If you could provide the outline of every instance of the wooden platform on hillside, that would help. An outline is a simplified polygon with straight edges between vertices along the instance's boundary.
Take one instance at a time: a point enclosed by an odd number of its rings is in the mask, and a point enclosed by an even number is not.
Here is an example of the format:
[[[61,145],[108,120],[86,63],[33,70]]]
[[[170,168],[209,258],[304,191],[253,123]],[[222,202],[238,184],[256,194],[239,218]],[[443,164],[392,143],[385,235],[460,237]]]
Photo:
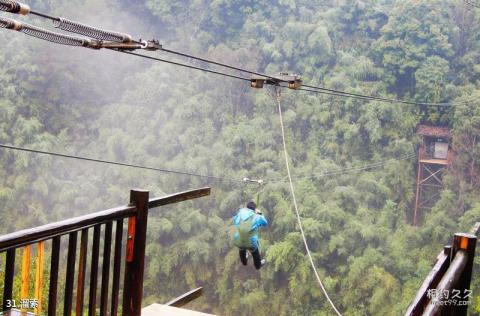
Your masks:
[[[173,307],[165,305],[159,304],[153,304],[142,309],[141,315],[144,316],[216,316],[214,315],[190,310],[186,309]]]

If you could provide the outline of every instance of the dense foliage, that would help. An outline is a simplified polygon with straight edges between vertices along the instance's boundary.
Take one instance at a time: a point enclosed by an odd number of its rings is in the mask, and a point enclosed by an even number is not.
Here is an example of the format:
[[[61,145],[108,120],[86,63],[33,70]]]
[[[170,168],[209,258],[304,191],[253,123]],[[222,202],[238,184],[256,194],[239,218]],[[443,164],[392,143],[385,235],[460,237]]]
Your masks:
[[[274,74],[283,70],[301,74],[305,82],[358,93],[375,94],[424,102],[457,102],[455,107],[416,106],[325,96],[299,91],[284,91],[282,99],[289,151],[302,218],[315,261],[334,302],[345,315],[398,315],[404,312],[443,246],[456,230],[467,231],[480,216],[480,104],[480,10],[466,6],[463,1],[372,1],[313,1],[273,0],[268,2],[231,0],[203,1],[126,0],[50,1],[36,0],[30,3],[34,8],[111,29],[159,39],[163,46]],[[3,233],[126,203],[130,187],[143,187],[156,195],[208,185],[213,187],[213,196],[154,211],[149,216],[145,293],[145,303],[164,302],[201,284],[206,289],[204,297],[192,304],[193,308],[223,315],[331,315],[332,311],[319,288],[307,260],[294,215],[286,176],[276,105],[268,89],[251,91],[247,83],[110,52],[58,46],[3,29],[0,33],[0,143],[236,178],[251,177],[267,181],[260,194],[260,205],[272,225],[262,235],[262,249],[269,263],[260,272],[241,266],[229,236],[230,220],[237,208],[257,194],[256,186],[114,167],[5,150],[0,150],[0,210]],[[411,227],[417,161],[398,159],[416,151],[419,140],[415,132],[421,122],[451,127],[456,159],[445,180],[445,188],[432,210],[423,213],[420,227]],[[382,168],[322,177],[323,172],[389,160]],[[473,279],[474,298],[470,310],[471,316],[480,313],[480,280],[476,264]],[[39,25],[43,20],[24,18]]]

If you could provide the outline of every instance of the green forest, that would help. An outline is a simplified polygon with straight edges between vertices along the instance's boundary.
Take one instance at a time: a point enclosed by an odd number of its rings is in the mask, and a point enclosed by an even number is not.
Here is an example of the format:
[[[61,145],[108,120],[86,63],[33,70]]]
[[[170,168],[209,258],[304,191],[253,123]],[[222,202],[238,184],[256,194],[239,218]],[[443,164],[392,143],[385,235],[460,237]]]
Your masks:
[[[455,0],[268,0],[175,0],[32,0],[27,3],[35,10],[146,39],[156,38],[163,47],[274,75],[284,71],[301,75],[304,83],[355,93],[426,103],[448,103],[445,107],[358,99],[284,89],[281,98],[289,159],[303,226],[318,271],[333,302],[344,315],[403,315],[438,256],[455,232],[468,232],[480,217],[480,7],[480,2]],[[0,149],[0,234],[127,204],[130,188],[143,188],[153,197],[210,185],[211,196],[149,212],[143,304],[163,303],[198,286],[204,286],[204,295],[186,307],[219,315],[325,316],[335,314],[319,287],[309,263],[297,223],[286,172],[278,110],[272,87],[253,89],[243,81],[109,51],[59,45],[0,28],[0,143],[36,149],[236,179],[263,179],[264,186],[113,166],[4,149]],[[412,225],[420,138],[416,131],[420,123],[450,128],[455,157],[443,180],[444,186],[432,209],[421,211],[417,226]],[[231,219],[245,203],[259,194],[259,205],[270,224],[261,234],[261,250],[268,263],[260,270],[242,266],[231,238]],[[477,250],[471,287],[473,292],[469,315],[480,315],[480,258]],[[214,66],[159,51],[146,54],[216,70]],[[32,16],[18,17],[0,11],[0,15],[52,29],[52,22]],[[381,162],[375,168],[361,168]]]

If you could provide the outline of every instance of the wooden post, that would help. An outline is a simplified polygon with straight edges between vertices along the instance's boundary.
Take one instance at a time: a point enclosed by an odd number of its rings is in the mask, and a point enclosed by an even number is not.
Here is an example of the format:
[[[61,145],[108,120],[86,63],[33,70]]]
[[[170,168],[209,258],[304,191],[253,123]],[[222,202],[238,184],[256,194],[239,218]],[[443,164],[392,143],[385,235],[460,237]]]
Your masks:
[[[36,270],[35,291],[35,298],[37,301],[37,305],[35,308],[35,313],[36,315],[40,315],[42,310],[42,294],[43,282],[44,260],[44,242],[42,241],[38,243],[37,254]]]
[[[4,285],[3,306],[1,310],[6,311],[11,309],[11,302],[12,298],[13,286],[15,266],[15,248],[7,250],[6,257],[5,272]]]
[[[136,206],[136,216],[129,218],[129,228],[127,238],[127,249],[124,282],[124,286],[122,314],[132,316],[141,316],[141,307],[143,292],[143,280],[145,255],[146,237],[149,197],[149,192],[140,190],[131,190],[130,197],[130,204]]]
[[[80,246],[79,264],[78,271],[77,281],[76,304],[75,309],[76,313],[75,314],[79,316],[83,316],[84,302],[85,277],[86,273],[86,263],[88,248],[87,250],[88,244],[88,236],[89,232],[88,228],[82,230]]]
[[[463,233],[455,233],[453,241],[453,252],[455,255],[458,251],[462,250],[466,252],[468,256],[467,262],[462,274],[455,287],[459,291],[463,300],[466,293],[470,292],[470,285],[472,273],[473,264],[477,239],[475,235]],[[467,314],[468,305],[464,305],[460,306],[457,306],[452,309],[453,313],[451,315],[466,316]]]
[[[52,239],[52,249],[50,269],[49,297],[48,302],[48,316],[56,316],[57,299],[58,279],[59,261],[61,236],[57,236]]]
[[[21,290],[21,294],[20,301],[29,299],[29,287],[30,265],[30,261],[31,247],[32,246],[28,245],[24,247],[24,249],[22,263],[22,275]],[[22,306],[21,311],[26,313],[26,309]]]

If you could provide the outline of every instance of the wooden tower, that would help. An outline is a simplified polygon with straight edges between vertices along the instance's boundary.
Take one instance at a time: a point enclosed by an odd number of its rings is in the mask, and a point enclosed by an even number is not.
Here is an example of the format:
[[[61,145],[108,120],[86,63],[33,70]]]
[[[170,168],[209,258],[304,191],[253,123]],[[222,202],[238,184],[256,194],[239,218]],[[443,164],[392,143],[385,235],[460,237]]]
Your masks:
[[[449,128],[443,127],[431,126],[423,125],[419,125],[417,133],[422,137],[422,142],[419,149],[419,159],[417,171],[417,177],[416,196],[413,221],[413,225],[416,226],[420,210],[425,209],[429,209],[434,205],[438,198],[443,187],[443,175],[448,166],[450,166],[453,158],[453,153],[450,147],[450,141],[451,137]]]

